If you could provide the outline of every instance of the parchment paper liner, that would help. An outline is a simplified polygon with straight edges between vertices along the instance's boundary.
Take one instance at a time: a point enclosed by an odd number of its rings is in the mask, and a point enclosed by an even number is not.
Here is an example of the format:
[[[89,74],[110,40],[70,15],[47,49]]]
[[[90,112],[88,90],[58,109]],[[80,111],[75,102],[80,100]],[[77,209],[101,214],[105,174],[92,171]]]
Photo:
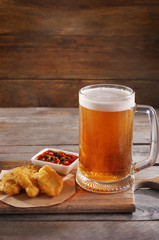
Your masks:
[[[60,195],[55,197],[50,197],[45,194],[41,193],[36,197],[34,198],[29,198],[26,193],[21,193],[17,195],[13,196],[8,196],[7,194],[0,192],[0,200],[3,202],[15,207],[26,208],[35,207],[39,207],[50,206],[58,204],[63,202],[75,194],[75,181],[74,176],[73,174],[69,174],[63,178],[63,182],[64,184],[63,189]],[[2,170],[0,176],[0,178],[1,180],[4,174],[9,172],[14,169],[10,169],[12,170]]]

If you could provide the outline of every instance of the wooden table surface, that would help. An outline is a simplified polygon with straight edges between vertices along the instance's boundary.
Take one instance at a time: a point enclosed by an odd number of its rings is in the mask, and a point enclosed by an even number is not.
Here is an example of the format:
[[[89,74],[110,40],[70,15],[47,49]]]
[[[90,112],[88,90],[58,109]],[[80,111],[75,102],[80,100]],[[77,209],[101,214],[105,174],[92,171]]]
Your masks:
[[[136,212],[132,213],[125,213],[119,214],[107,213],[49,214],[12,214],[0,215],[0,239],[51,239],[129,239],[159,239],[159,191],[148,189],[140,189],[135,192]],[[78,152],[78,108],[69,108],[65,109],[61,108],[0,108],[0,165],[4,170],[6,162],[10,159],[10,168],[21,162],[30,160],[33,155],[45,147],[53,147]],[[148,154],[150,137],[149,124],[147,117],[144,115],[136,115],[135,116],[133,156],[134,161],[139,161],[145,159]],[[159,176],[159,158],[154,166],[135,174],[139,178],[149,178]],[[157,110],[158,115],[159,117],[159,110]]]

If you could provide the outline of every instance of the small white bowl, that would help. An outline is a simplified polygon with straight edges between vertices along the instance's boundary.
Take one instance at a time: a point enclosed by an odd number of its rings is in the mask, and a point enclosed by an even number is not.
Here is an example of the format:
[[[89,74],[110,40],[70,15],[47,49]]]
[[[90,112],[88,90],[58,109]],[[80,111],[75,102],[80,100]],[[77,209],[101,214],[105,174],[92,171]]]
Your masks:
[[[78,160],[78,158],[72,163],[69,165],[68,166],[60,164],[53,163],[49,162],[41,161],[36,159],[37,157],[38,156],[45,152],[50,150],[52,151],[63,152],[67,154],[71,154],[77,156],[79,156],[79,154],[77,153],[67,151],[58,149],[50,148],[47,148],[43,149],[43,150],[39,152],[31,158],[32,163],[37,166],[42,167],[46,165],[48,165],[52,168],[57,172],[60,174],[65,175],[66,175],[72,170],[76,168],[77,168]]]

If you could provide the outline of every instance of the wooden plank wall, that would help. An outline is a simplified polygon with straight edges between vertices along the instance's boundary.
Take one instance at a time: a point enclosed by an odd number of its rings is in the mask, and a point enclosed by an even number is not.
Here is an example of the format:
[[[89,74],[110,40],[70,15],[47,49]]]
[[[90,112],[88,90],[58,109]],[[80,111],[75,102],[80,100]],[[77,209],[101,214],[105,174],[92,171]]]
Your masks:
[[[86,0],[22,0],[0,0],[0,107],[26,107],[30,106],[57,107],[78,107],[78,90],[82,87],[90,84],[101,83],[114,83],[123,84],[132,87],[136,92],[136,103],[148,104],[159,108],[159,0]]]

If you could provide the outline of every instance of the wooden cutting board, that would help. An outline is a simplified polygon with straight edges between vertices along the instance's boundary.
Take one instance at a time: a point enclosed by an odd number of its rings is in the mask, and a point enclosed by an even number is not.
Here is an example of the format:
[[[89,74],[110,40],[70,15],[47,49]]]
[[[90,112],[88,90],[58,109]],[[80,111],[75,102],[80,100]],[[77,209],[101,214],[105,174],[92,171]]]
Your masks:
[[[98,213],[111,212],[134,212],[136,207],[134,200],[134,191],[142,187],[150,188],[154,189],[159,190],[159,177],[149,179],[135,179],[134,188],[121,193],[111,194],[101,194],[93,193],[86,191],[82,189],[76,185],[76,194],[69,199],[62,203],[54,206],[49,207],[27,208],[16,208],[8,205],[0,201],[0,214],[7,214],[38,213],[86,213],[90,213],[94,212]]]
[[[0,214],[7,214],[30,213],[76,213],[89,212],[87,213],[98,212],[100,213],[105,212],[133,212],[135,211],[135,207],[134,196],[132,189],[129,190],[121,193],[111,194],[104,194],[92,193],[84,190],[77,186],[76,187],[76,194],[69,199],[62,203],[54,206],[48,207],[26,208],[18,208],[10,206],[2,202],[0,202]]]
[[[4,203],[0,200],[0,214],[9,214],[42,213],[90,213],[94,212],[98,213],[111,212],[134,212],[136,208],[134,198],[134,191],[140,188],[150,188],[154,189],[159,190],[159,176],[151,179],[136,179],[134,184],[133,189],[130,189],[124,192],[113,194],[101,194],[89,192],[82,189],[76,185],[76,193],[71,198],[60,204],[54,206],[48,207],[26,208],[19,208],[13,207]],[[5,165],[1,160],[1,169],[11,169],[18,166],[17,162],[9,161],[5,162]],[[21,162],[20,166],[21,165],[27,165],[31,163],[27,161],[28,162]]]
[[[134,191],[140,188],[150,188],[154,189],[159,190],[159,177],[149,179],[135,179],[135,182],[133,188],[128,190],[124,192],[113,194],[101,194],[89,192],[82,189],[76,184],[76,193],[71,198],[60,204],[49,207],[26,208],[19,208],[13,207],[4,203],[0,201],[0,214],[15,214],[38,213],[90,213],[94,212],[98,213],[115,212],[134,212],[136,208],[134,200]]]
[[[6,204],[1,201],[0,202],[0,214],[9,214],[42,213],[83,213],[85,212],[90,213],[94,212],[98,213],[109,212],[134,212],[136,207],[135,205],[134,196],[133,190],[131,189],[121,193],[109,194],[101,194],[89,192],[82,189],[78,186],[76,184],[76,191],[75,195],[71,197],[71,198],[60,204],[49,207],[26,208],[17,208]],[[1,161],[0,165],[0,169],[11,169],[15,167],[23,165],[27,165],[31,163],[30,161],[4,161],[6,162]],[[71,172],[74,173],[76,172]]]

